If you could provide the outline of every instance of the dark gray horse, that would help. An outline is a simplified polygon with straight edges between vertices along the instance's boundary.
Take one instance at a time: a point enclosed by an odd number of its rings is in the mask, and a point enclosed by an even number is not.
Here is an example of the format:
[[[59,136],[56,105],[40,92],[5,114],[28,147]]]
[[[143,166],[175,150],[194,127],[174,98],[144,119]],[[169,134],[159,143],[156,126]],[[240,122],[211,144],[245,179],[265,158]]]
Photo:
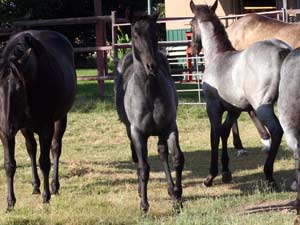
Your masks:
[[[147,160],[147,141],[150,136],[159,136],[158,150],[165,172],[168,185],[168,192],[174,201],[176,207],[181,206],[182,186],[181,182],[184,163],[184,157],[179,145],[178,136],[178,131],[176,121],[177,98],[174,84],[171,77],[167,59],[159,52],[158,48],[157,27],[156,23],[157,15],[149,16],[144,15],[137,17],[130,17],[132,40],[132,52],[128,53],[119,63],[118,70],[115,81],[116,97],[116,107],[121,121],[125,124],[131,147],[133,162],[137,164],[139,188],[138,189],[141,200],[141,209],[147,213],[149,206],[147,196],[147,186],[150,169]],[[173,164],[176,171],[176,181],[175,186],[171,175],[168,160],[168,151],[172,151]]]
[[[212,153],[211,158],[210,173],[204,183],[207,186],[211,186],[214,178],[218,175],[218,153],[219,139],[222,138],[222,155],[221,159],[222,163],[223,181],[228,183],[231,179],[231,173],[228,167],[229,161],[227,150],[227,140],[233,123],[239,116],[242,111],[249,111],[254,110],[258,118],[269,131],[271,138],[271,147],[264,166],[264,172],[267,180],[271,183],[275,184],[273,176],[273,165],[281,140],[283,131],[273,109],[274,104],[277,99],[281,64],[287,54],[291,51],[289,46],[283,42],[275,39],[259,42],[252,45],[247,49],[243,51],[235,51],[228,38],[224,27],[215,13],[217,6],[218,0],[210,7],[206,5],[195,5],[191,0],[190,5],[191,9],[195,16],[193,26],[193,41],[197,43],[202,42],[205,55],[206,67],[203,78],[203,89],[206,97],[207,107],[207,111],[211,125],[211,145]],[[226,119],[222,125],[222,116],[225,110],[228,114]]]
[[[296,171],[297,189],[298,193],[296,201],[297,214],[300,214],[300,164],[299,160],[300,140],[300,94],[299,90],[300,80],[300,48],[297,48],[290,53],[286,58],[282,65],[281,72],[281,78],[279,87],[278,108],[279,116],[279,120],[282,126],[287,144],[292,151],[293,149],[295,162]]]
[[[40,193],[39,189],[40,181],[37,174],[36,161],[36,155],[37,145],[33,133],[38,133],[41,152],[39,162],[44,179],[43,202],[45,203],[49,202],[51,196],[49,188],[50,154],[51,147],[54,163],[54,177],[52,183],[52,192],[57,193],[59,188],[58,175],[58,163],[61,152],[62,137],[66,128],[67,118],[67,114],[73,103],[76,91],[76,76],[74,67],[73,52],[73,48],[67,39],[60,34],[52,31],[25,31],[11,37],[3,51],[0,66],[0,137],[4,147],[4,162],[8,186],[8,194],[7,198],[8,210],[12,209],[16,201],[13,186],[13,181],[16,168],[15,155],[15,135],[20,129],[26,140],[26,146],[31,159],[33,176],[34,193]]]

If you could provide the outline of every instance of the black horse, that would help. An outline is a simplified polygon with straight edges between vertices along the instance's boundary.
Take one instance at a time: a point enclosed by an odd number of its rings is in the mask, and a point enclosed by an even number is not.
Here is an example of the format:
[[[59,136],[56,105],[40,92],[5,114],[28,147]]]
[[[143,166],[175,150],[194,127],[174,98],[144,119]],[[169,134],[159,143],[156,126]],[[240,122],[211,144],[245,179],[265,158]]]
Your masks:
[[[125,55],[123,59],[119,62],[117,75],[115,80],[116,102],[117,111],[121,121],[125,124],[130,141],[133,161],[136,163],[138,169],[139,193],[141,197],[141,208],[144,212],[148,211],[149,206],[147,198],[147,186],[150,168],[147,162],[147,141],[149,137],[153,135],[159,137],[158,148],[160,159],[163,165],[167,180],[169,194],[175,202],[176,209],[181,206],[182,186],[181,182],[184,163],[184,157],[179,146],[178,135],[178,131],[176,121],[176,112],[178,103],[174,84],[170,74],[169,66],[166,57],[159,52],[158,48],[157,27],[156,23],[157,15],[148,16],[143,15],[136,17],[130,17],[132,38],[132,52]],[[173,164],[176,171],[176,182],[175,186],[172,179],[168,162],[168,150],[172,151],[173,160]]]
[[[274,112],[274,105],[277,100],[281,66],[284,59],[291,50],[290,46],[280,40],[274,39],[258,42],[243,51],[236,51],[231,44],[224,27],[215,13],[218,4],[218,0],[210,7],[206,5],[197,5],[191,0],[190,5],[192,11],[195,15],[193,25],[193,40],[196,45],[203,44],[205,55],[206,68],[203,77],[203,89],[206,97],[207,105],[207,112],[210,120],[211,128],[211,147],[212,151],[211,158],[210,173],[204,183],[207,186],[211,186],[214,178],[218,175],[218,150],[220,138],[222,139],[222,162],[223,182],[227,182],[231,181],[231,173],[229,169],[229,159],[227,149],[227,141],[232,125],[239,116],[242,111],[254,111],[258,120],[268,129],[271,137],[271,146],[265,163],[264,170],[266,178],[271,184],[275,184],[273,176],[273,165],[281,140],[283,132],[279,122]],[[222,116],[225,111],[229,112],[225,121],[222,125]]]
[[[73,48],[67,39],[62,35],[56,32],[50,31],[24,31],[10,38],[3,51],[0,66],[0,137],[4,147],[4,162],[8,186],[8,193],[7,200],[8,206],[7,211],[13,209],[16,201],[13,186],[13,181],[16,168],[15,155],[15,135],[20,129],[26,140],[26,147],[31,159],[32,165],[34,193],[40,193],[39,188],[40,182],[37,174],[36,161],[36,151],[37,145],[33,133],[38,133],[41,152],[39,162],[44,179],[43,202],[48,203],[51,197],[49,186],[50,156],[50,148],[51,148],[54,161],[54,177],[52,183],[52,192],[57,193],[59,188],[58,175],[58,163],[61,152],[62,139],[67,123],[67,113],[70,109],[74,101],[76,92],[76,76],[74,66]]]

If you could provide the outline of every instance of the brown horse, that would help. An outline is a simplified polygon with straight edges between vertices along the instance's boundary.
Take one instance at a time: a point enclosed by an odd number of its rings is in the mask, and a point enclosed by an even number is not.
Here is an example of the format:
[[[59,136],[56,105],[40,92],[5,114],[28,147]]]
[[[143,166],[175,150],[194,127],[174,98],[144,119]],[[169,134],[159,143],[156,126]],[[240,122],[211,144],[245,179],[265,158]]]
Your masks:
[[[287,23],[268,17],[256,14],[250,14],[241,18],[228,27],[226,31],[231,42],[233,46],[236,50],[242,50],[248,48],[252,44],[256,42],[274,38],[281,40],[289,44],[291,47],[296,48],[300,46],[300,24],[294,23]]]

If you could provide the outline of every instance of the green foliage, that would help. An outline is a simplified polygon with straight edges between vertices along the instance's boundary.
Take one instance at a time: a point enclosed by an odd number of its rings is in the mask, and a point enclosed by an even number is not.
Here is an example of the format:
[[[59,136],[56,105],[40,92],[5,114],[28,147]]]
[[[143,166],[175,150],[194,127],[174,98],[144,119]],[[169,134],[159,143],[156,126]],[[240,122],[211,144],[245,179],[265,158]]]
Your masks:
[[[160,13],[159,14],[159,18],[165,18],[165,4],[163,3],[157,3],[155,7],[157,11],[158,9]]]
[[[128,34],[123,32],[124,31],[120,28],[122,27],[118,27],[117,42],[118,43],[130,43],[130,39]],[[126,53],[127,53],[131,50],[127,48],[122,48],[124,49],[118,49],[117,55],[118,59],[122,59]],[[109,71],[114,71],[114,64],[112,51],[109,56],[108,63],[108,67]]]

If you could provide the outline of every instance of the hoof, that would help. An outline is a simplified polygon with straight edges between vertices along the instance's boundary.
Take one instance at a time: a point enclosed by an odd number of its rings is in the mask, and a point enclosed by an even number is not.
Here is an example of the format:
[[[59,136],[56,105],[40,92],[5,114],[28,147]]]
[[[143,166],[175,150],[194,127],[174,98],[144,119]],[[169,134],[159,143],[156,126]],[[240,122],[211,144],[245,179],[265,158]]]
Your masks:
[[[149,210],[149,206],[148,202],[144,203],[141,203],[140,206],[141,211],[143,215],[147,215],[147,214]]]
[[[271,192],[279,192],[280,190],[280,189],[275,180],[271,180],[273,181],[268,181],[268,187],[269,187]]]
[[[49,193],[43,193],[43,204],[48,204],[49,203],[51,198],[51,194]]]
[[[215,179],[210,175],[208,176],[207,177],[203,183],[204,186],[207,187],[211,187],[213,183],[213,179]]]
[[[294,221],[294,225],[300,225],[300,216],[298,215],[297,215]]]
[[[14,206],[8,206],[5,212],[5,213],[9,213],[13,211],[14,210]]]
[[[295,179],[290,186],[291,191],[295,191],[296,193],[297,189],[297,182]]]
[[[6,211],[6,213],[8,213],[12,211],[13,211],[15,203],[16,203],[16,199],[14,197],[12,200],[8,200],[8,205]]]
[[[179,199],[177,199],[173,201],[173,212],[177,214],[178,214],[183,210],[183,206],[181,198]]]
[[[222,182],[225,183],[230,183],[232,180],[232,175],[230,171],[226,171],[222,173]]]
[[[32,194],[33,195],[40,195],[41,193],[40,189],[38,188],[34,188]]]
[[[248,152],[244,149],[237,149],[237,157],[240,157],[247,154]]]

